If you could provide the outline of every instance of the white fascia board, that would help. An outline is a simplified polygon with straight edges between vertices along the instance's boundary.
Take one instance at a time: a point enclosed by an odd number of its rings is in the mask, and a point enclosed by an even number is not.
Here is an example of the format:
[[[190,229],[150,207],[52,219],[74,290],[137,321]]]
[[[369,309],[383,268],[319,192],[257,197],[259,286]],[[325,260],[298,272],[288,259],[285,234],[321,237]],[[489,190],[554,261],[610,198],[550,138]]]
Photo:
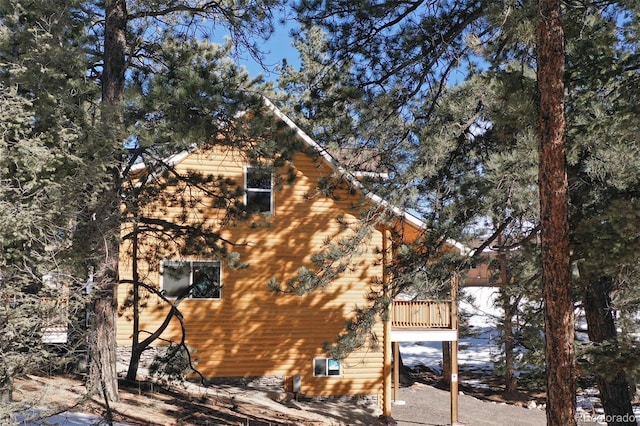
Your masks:
[[[171,166],[173,166],[179,163],[187,157],[191,152],[191,151],[186,150],[172,155],[166,159],[165,163]],[[144,162],[140,162],[135,164],[130,167],[130,171],[132,172],[141,170],[146,169],[147,166]]]
[[[452,329],[424,329],[420,330],[416,329],[406,329],[392,328],[391,333],[391,342],[409,342],[454,341],[458,341],[458,330]]]
[[[329,154],[327,150],[321,146],[300,128],[270,100],[266,97],[263,97],[266,106],[280,119],[289,126],[289,128],[293,130],[300,139],[319,153],[323,158],[326,161],[335,169],[346,174],[346,171],[337,166],[335,158]]]
[[[388,173],[369,172],[363,171],[355,171],[357,172],[353,172],[353,175],[358,178],[364,177],[379,178],[386,179],[389,177]]]
[[[145,169],[146,168],[146,164],[145,163],[141,161],[132,165],[129,169],[130,172],[134,172]]]
[[[347,181],[359,189],[373,202],[386,208],[393,212],[396,216],[401,217],[411,224],[421,229],[426,229],[426,225],[422,220],[408,212],[390,204],[379,196],[369,192],[363,186],[358,179],[359,174],[350,172],[339,165],[337,160],[324,148],[314,140],[300,128],[267,97],[263,97],[266,106],[280,119],[290,127],[303,142],[318,152],[329,165],[345,177]],[[469,255],[472,250],[461,243],[449,238],[446,242],[450,245],[459,250],[462,255]]]
[[[398,208],[392,206],[380,197],[365,190],[357,178],[357,174],[352,173],[340,166],[335,158],[329,154],[327,150],[321,146],[300,128],[285,114],[272,103],[266,96],[264,99],[266,105],[273,113],[290,127],[302,141],[319,153],[332,168],[340,173],[352,184],[364,192],[367,197],[376,203],[390,209],[397,215],[404,217],[408,221],[416,226],[424,227],[424,223],[414,216],[402,211]]]
[[[164,162],[168,165],[172,167],[178,164],[186,158],[192,151],[185,150],[176,154],[174,154],[167,158]],[[147,168],[147,165],[143,162],[134,164],[130,169],[130,172],[133,172],[143,170]],[[149,176],[147,182],[152,181],[156,179],[160,176],[160,172],[156,172]],[[143,183],[139,181],[133,186],[140,187]]]

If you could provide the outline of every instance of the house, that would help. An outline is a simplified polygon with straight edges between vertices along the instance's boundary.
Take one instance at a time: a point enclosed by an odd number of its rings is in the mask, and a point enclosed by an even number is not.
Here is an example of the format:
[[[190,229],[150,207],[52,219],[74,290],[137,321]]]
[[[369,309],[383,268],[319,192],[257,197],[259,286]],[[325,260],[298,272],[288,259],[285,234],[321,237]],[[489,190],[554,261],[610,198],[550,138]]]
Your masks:
[[[312,267],[312,255],[322,250],[328,240],[352,235],[347,224],[357,222],[357,204],[363,202],[384,204],[384,200],[361,192],[357,177],[341,169],[334,158],[317,144],[269,101],[267,105],[305,147],[294,155],[286,171],[292,183],[274,189],[272,178],[247,165],[240,154],[227,147],[217,147],[180,154],[172,159],[173,168],[181,174],[193,170],[216,176],[223,176],[239,183],[245,190],[245,202],[257,212],[250,220],[229,223],[217,209],[215,203],[204,195],[193,214],[218,230],[220,235],[249,267],[233,269],[220,259],[197,256],[160,255],[155,263],[135,258],[142,279],[161,289],[167,298],[174,298],[189,285],[197,284],[188,298],[179,304],[187,332],[186,341],[197,360],[197,368],[206,377],[285,376],[290,391],[294,390],[305,396],[376,395],[384,414],[390,415],[392,395],[392,357],[398,341],[457,341],[456,303],[451,301],[397,301],[393,303],[392,320],[373,326],[380,343],[376,346],[367,345],[339,360],[329,358],[322,345],[335,341],[358,306],[365,306],[371,285],[389,280],[387,269],[394,243],[387,228],[375,229],[351,260],[350,266],[327,287],[302,296],[295,294],[274,294],[267,284],[271,279],[283,283],[294,277],[302,266]],[[153,331],[164,321],[169,307],[153,296],[141,311],[140,329]],[[337,190],[338,197],[329,197],[315,191],[318,180],[335,173],[342,173],[345,185]],[[117,325],[119,345],[130,346],[132,325],[128,316],[122,315]],[[421,222],[409,214],[396,210],[397,224],[415,233],[420,232]],[[132,282],[132,260],[124,247],[121,251],[120,271],[123,282]],[[147,213],[170,220],[183,214],[179,207],[159,205]],[[180,340],[180,325],[175,320],[162,336],[159,344]],[[118,293],[120,304],[124,303],[129,292],[128,285],[121,284]],[[153,241],[140,241],[139,245],[162,251]],[[176,190],[169,185],[165,191]]]

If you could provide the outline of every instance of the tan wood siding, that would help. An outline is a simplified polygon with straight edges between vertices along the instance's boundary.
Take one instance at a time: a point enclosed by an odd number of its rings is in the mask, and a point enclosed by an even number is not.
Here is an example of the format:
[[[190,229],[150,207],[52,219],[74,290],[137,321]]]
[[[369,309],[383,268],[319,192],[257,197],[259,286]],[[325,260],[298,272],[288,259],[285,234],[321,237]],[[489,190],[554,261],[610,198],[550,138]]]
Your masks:
[[[228,249],[236,252],[251,266],[237,271],[222,264],[222,300],[184,300],[179,307],[184,315],[187,332],[187,343],[194,351],[198,369],[207,377],[280,375],[284,376],[301,375],[303,393],[309,395],[381,394],[383,381],[383,360],[382,345],[376,351],[368,347],[353,353],[342,362],[343,374],[339,377],[313,377],[313,357],[324,357],[323,344],[334,341],[357,306],[366,305],[366,295],[374,281],[382,278],[379,250],[383,247],[381,233],[376,232],[353,260],[353,268],[328,286],[305,296],[273,294],[266,283],[273,277],[282,283],[295,276],[301,266],[311,267],[310,256],[322,249],[327,239],[350,235],[340,223],[356,223],[356,212],[353,208],[360,200],[343,190],[338,191],[339,201],[314,193],[317,179],[328,174],[329,168],[300,153],[292,161],[297,176],[292,185],[285,183],[274,194],[275,211],[269,220],[258,214],[249,220],[232,223],[220,228],[221,236],[235,244]],[[177,166],[178,171],[192,170],[233,178],[242,186],[244,165],[239,154],[218,150],[207,153],[193,153]],[[151,297],[142,313],[141,328],[152,331],[161,324],[168,310],[157,300]],[[217,226],[222,214],[211,206],[211,200],[202,199],[191,220],[204,217]],[[130,344],[131,324],[124,314],[118,323],[118,342],[123,345]],[[160,286],[159,264],[143,265],[145,281]],[[157,206],[162,218],[178,218],[182,211],[177,207]],[[179,329],[176,320],[162,338],[175,341],[179,339]],[[121,273],[125,280],[131,278],[130,259],[122,256]],[[142,243],[143,250],[158,250],[150,240]],[[119,296],[122,303],[127,293],[127,286],[121,285]],[[376,330],[381,342],[383,338],[381,323]]]

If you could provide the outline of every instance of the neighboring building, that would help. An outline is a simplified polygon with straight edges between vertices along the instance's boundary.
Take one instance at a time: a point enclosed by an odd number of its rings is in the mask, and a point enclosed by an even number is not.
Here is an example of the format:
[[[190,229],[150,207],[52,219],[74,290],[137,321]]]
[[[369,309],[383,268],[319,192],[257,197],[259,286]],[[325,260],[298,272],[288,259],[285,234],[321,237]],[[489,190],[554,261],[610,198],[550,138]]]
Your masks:
[[[343,171],[345,185],[331,198],[315,191],[319,179],[341,171],[335,160],[272,105],[268,103],[275,115],[286,123],[305,146],[305,152],[295,154],[286,171],[295,178],[274,190],[272,178],[247,165],[239,154],[228,147],[218,147],[181,154],[172,160],[176,172],[185,173],[191,170],[232,179],[244,187],[246,204],[258,212],[247,221],[228,222],[211,199],[202,199],[193,214],[218,227],[221,236],[249,267],[245,269],[234,269],[215,258],[159,256],[162,260],[150,265],[142,258],[137,260],[143,279],[163,289],[167,297],[173,297],[190,284],[200,282],[188,298],[180,303],[187,334],[186,341],[197,361],[197,368],[206,377],[284,376],[290,385],[294,376],[299,378],[300,394],[305,396],[378,395],[381,407],[389,415],[391,405],[392,342],[437,340],[457,341],[456,303],[407,301],[394,303],[394,321],[376,324],[374,331],[379,338],[377,347],[367,345],[341,360],[330,359],[323,350],[323,344],[334,342],[354,313],[355,308],[367,305],[367,296],[373,285],[389,279],[386,269],[393,244],[386,229],[376,229],[351,261],[351,266],[328,286],[303,296],[292,294],[275,294],[267,284],[273,278],[282,283],[296,276],[300,267],[313,268],[312,255],[321,251],[327,240],[350,235],[346,223],[357,223],[358,210],[354,207],[362,202],[384,203],[375,197],[365,196],[360,189],[356,176]],[[154,298],[146,301],[141,314],[140,329],[153,331],[163,322],[168,311],[167,305]],[[131,321],[125,314],[118,321],[118,344],[131,345]],[[123,246],[119,272],[124,283],[132,280],[132,262]],[[156,206],[157,211],[146,212],[168,221],[182,214],[180,207]],[[398,223],[417,232],[422,224],[414,216],[396,211]],[[181,333],[176,320],[156,344],[180,340]],[[128,287],[122,283],[118,293],[121,304],[127,298]],[[153,247],[154,241],[139,241],[140,246]]]

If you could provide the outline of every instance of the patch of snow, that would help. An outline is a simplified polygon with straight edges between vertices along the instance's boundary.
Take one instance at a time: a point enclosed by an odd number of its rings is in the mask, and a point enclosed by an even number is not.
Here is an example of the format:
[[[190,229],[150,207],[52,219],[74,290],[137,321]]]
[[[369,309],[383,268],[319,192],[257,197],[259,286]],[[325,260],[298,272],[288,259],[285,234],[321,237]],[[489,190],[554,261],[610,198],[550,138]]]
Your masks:
[[[485,389],[489,389],[490,387],[485,383],[478,379],[470,379],[468,380],[462,380],[461,383],[476,388]]]
[[[469,315],[469,326],[481,328],[490,327],[495,328],[498,319],[502,317],[503,310],[495,306],[495,302],[498,295],[498,289],[490,287],[466,287],[461,290],[461,294],[459,306],[460,312]]]
[[[469,325],[474,334],[470,336],[460,336],[458,358],[459,366],[468,370],[485,371],[492,371],[494,357],[500,353],[500,348],[497,342],[499,336],[496,327],[497,321],[501,314],[501,310],[493,306],[497,293],[496,289],[484,287],[476,288],[471,287],[461,290],[473,299],[473,303],[461,302],[459,308],[462,313],[469,314]],[[426,366],[435,371],[442,372],[442,342],[403,342],[399,345],[404,365],[413,368],[420,365]]]
[[[421,365],[427,366],[437,371],[442,371],[442,342],[400,342],[400,351],[404,365],[411,368]]]
[[[470,297],[471,303],[461,300],[459,307],[461,313],[468,315],[468,324],[473,332],[472,336],[460,336],[458,357],[459,367],[464,370],[492,374],[494,367],[494,360],[501,350],[498,344],[499,334],[497,327],[498,322],[502,315],[502,310],[494,306],[498,292],[497,288],[483,287],[468,287],[461,290]],[[420,366],[425,366],[436,372],[442,373],[442,342],[401,342],[400,349],[404,365],[413,368]],[[576,398],[576,407],[578,420],[588,421],[592,424],[607,424],[598,420],[604,419],[604,410],[600,407],[599,392],[595,387],[578,391]],[[587,341],[586,330],[586,322],[582,313],[578,312],[576,318],[578,340]],[[465,384],[476,387],[484,388],[488,386],[479,380],[465,380]],[[640,419],[640,405],[634,405],[633,409],[637,419]]]
[[[459,339],[459,346],[458,361],[459,365],[463,366],[471,370],[484,370],[493,371],[493,362],[496,356],[500,355],[500,347],[498,343],[499,336],[496,327],[485,326],[476,329],[474,335],[469,337],[461,336]]]
[[[43,409],[34,409],[22,414],[16,415],[15,419],[20,426],[44,426],[48,425],[69,426],[88,426],[108,424],[104,418],[95,415],[84,413],[67,412],[44,418],[40,418],[42,413],[47,412]],[[129,424],[114,422],[113,426],[133,426]]]

